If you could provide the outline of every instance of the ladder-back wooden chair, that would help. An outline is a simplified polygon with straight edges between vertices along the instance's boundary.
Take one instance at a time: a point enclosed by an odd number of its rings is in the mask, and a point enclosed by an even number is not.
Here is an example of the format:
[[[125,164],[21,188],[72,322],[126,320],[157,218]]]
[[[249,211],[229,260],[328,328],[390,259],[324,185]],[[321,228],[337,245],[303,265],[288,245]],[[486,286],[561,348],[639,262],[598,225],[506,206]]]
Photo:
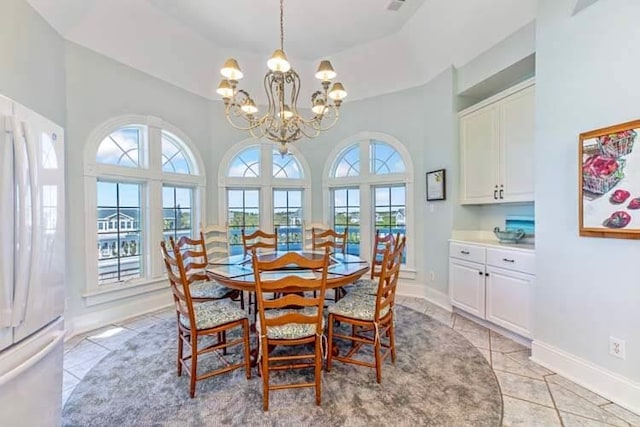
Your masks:
[[[314,229],[323,231],[332,228],[326,224],[318,222],[314,222],[308,224],[304,223],[303,230],[303,248],[306,250],[312,250],[313,244],[313,231]]]
[[[216,282],[209,279],[206,274],[206,268],[208,264],[208,258],[206,249],[204,236],[200,232],[199,239],[194,239],[187,236],[182,236],[176,243],[170,236],[171,247],[181,254],[185,267],[185,272],[189,278],[197,276],[198,280],[194,280],[190,279],[190,293],[192,300],[198,302],[228,298],[233,294],[233,290]]]
[[[258,252],[265,251],[277,251],[278,239],[277,233],[268,233],[259,229],[249,234],[245,234],[245,230],[243,227],[242,232],[242,237],[244,253],[246,255],[250,255],[255,248]]]
[[[311,259],[297,253],[292,252],[270,261],[261,261],[254,251],[253,265],[256,282],[259,317],[256,327],[259,339],[260,367],[263,380],[263,410],[268,411],[270,391],[290,388],[315,387],[316,404],[320,405],[321,397],[322,340],[324,323],[323,312],[329,257],[327,250],[324,255]],[[270,385],[270,371],[286,370],[299,368],[314,368],[314,382]],[[269,347],[274,346],[297,346],[301,351],[293,354],[269,355]],[[286,267],[288,271],[286,275],[273,273]],[[305,344],[314,344],[314,351],[305,350]],[[277,294],[276,299],[267,299],[265,294]],[[310,290],[318,290],[318,296],[311,296]]]
[[[251,254],[255,250],[259,253],[269,251],[277,251],[278,241],[278,237],[277,233],[268,233],[259,229],[249,234],[245,234],[245,230],[244,227],[241,231],[244,254],[246,256]],[[248,303],[249,311],[251,311],[253,305],[254,319],[254,323],[257,319],[257,308],[256,303],[253,299],[252,293],[248,293]]]
[[[354,294],[348,295],[329,308],[328,327],[328,338],[327,371],[331,370],[333,359],[347,363],[375,368],[377,382],[381,383],[382,363],[389,355],[394,364],[396,355],[395,344],[394,315],[393,310],[405,240],[404,236],[397,247],[393,247],[388,243],[383,258],[378,288],[376,295],[360,294]],[[363,345],[371,345],[374,349],[374,359],[372,363],[355,357]],[[334,353],[336,338],[351,341],[351,346],[344,356]],[[341,324],[351,325],[351,334],[349,335],[333,331],[337,321]]]
[[[166,242],[161,241],[161,249],[175,305],[177,318],[178,345],[177,356],[177,375],[181,377],[183,367],[190,377],[189,393],[192,399],[195,395],[195,389],[197,381],[244,367],[247,379],[251,377],[250,368],[249,343],[249,322],[245,312],[224,300],[216,300],[198,303],[192,298],[190,289],[193,282],[204,278],[202,273],[195,273],[189,276],[184,259],[172,239],[169,240],[172,250],[170,255]],[[244,347],[243,362],[226,366],[204,373],[198,374],[198,361],[200,356],[221,349],[225,351],[230,347],[242,344]],[[238,327],[242,329],[242,337],[227,342],[226,332]],[[200,337],[211,337],[212,341],[200,348]]]
[[[208,262],[214,261],[218,259],[227,257],[230,255],[230,251],[228,233],[228,228],[226,224],[220,225],[219,224],[205,225],[201,225],[201,234],[204,241],[205,250],[207,254]],[[231,291],[232,293],[231,298],[235,300],[239,299],[241,308],[244,309],[244,293],[241,291]]]
[[[382,234],[380,230],[376,230],[372,253],[370,274],[368,278],[362,278],[345,288],[348,293],[363,293],[376,295],[380,276],[382,269],[383,258],[387,245],[394,249],[400,244],[400,232],[395,236],[391,233]]]
[[[312,227],[311,235],[312,237],[312,251],[321,251],[328,247],[330,254],[339,253],[344,255],[346,252],[348,231],[347,227],[342,233],[336,231],[331,228],[327,229]],[[334,289],[334,301],[338,301],[342,295],[346,293],[342,288],[338,287]]]

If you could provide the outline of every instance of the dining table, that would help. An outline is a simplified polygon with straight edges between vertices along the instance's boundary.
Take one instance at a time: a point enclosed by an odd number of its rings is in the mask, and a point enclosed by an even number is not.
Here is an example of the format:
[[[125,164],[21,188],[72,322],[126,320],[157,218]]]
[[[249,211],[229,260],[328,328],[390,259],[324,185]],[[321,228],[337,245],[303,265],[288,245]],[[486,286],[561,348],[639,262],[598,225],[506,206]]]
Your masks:
[[[238,254],[216,259],[210,261],[206,270],[208,276],[217,282],[234,290],[249,292],[256,292],[256,286],[253,268],[252,254]],[[330,257],[327,272],[326,290],[338,288],[351,284],[368,272],[370,267],[368,261],[356,255],[339,253],[332,253]],[[281,270],[266,273],[274,279],[292,275],[296,275],[304,278],[319,274],[318,272],[296,268],[285,268]],[[258,260],[263,261],[274,260],[291,251],[270,251],[256,254]],[[301,251],[293,251],[311,259],[316,259],[324,256],[324,251],[317,251],[303,250]],[[251,350],[253,367],[257,361],[257,350]],[[289,288],[288,291],[295,292],[296,288]],[[268,280],[263,272],[262,278]],[[255,325],[251,325],[253,330]]]

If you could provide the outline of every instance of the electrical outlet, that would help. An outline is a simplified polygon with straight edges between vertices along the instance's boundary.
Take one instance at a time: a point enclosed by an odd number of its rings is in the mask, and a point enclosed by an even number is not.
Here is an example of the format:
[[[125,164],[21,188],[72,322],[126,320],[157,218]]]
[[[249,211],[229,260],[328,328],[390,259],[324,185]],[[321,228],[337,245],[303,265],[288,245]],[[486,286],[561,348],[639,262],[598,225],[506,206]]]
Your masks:
[[[626,358],[625,349],[625,341],[621,339],[610,336],[609,351],[612,356],[617,357],[624,360]]]

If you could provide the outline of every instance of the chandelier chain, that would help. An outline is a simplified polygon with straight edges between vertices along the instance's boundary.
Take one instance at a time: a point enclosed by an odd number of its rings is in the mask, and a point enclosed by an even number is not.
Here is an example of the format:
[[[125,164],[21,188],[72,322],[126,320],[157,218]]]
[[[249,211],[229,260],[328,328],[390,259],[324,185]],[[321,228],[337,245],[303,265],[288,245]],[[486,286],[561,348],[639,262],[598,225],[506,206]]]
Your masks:
[[[284,0],[280,0],[280,47],[284,52],[284,25],[283,14],[284,16],[283,6]]]

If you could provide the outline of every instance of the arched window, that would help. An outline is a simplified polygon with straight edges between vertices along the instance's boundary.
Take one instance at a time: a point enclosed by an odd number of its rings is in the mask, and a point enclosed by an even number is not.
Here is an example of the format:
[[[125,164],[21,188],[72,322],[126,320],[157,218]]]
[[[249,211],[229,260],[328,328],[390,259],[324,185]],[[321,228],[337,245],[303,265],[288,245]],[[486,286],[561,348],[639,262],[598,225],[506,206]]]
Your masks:
[[[355,144],[343,151],[335,163],[333,169],[332,177],[339,178],[357,176],[360,174],[360,163],[359,146]]]
[[[161,276],[163,271],[157,243],[171,236],[175,238],[194,234],[194,226],[201,218],[201,206],[197,203],[205,183],[202,164],[185,135],[177,129],[159,119],[139,116],[130,116],[111,120],[94,131],[91,136],[85,152],[85,178],[87,182],[87,247],[98,247],[95,263],[88,262],[87,282],[90,289],[102,289],[115,285],[119,287],[144,285]]]
[[[375,232],[408,235],[408,250],[404,260],[412,262],[411,249],[412,245],[411,226],[413,219],[408,214],[413,192],[411,160],[407,152],[402,144],[389,135],[373,133],[362,133],[340,143],[330,155],[325,167],[324,186],[327,190],[325,197],[325,218],[338,232],[348,228],[348,253],[369,255]]]
[[[219,218],[224,218],[229,227],[229,240],[232,254],[242,253],[242,242],[241,235],[242,229],[249,233],[259,228],[269,232],[277,232],[279,247],[283,250],[296,250],[302,248],[302,225],[310,213],[310,182],[308,168],[304,159],[295,147],[291,147],[287,155],[282,156],[272,142],[265,141],[257,143],[252,139],[232,147],[225,155],[221,164],[219,179]]]
[[[260,146],[252,146],[245,149],[234,157],[228,169],[228,177],[257,178],[260,176],[260,159],[261,155],[260,150]]]

